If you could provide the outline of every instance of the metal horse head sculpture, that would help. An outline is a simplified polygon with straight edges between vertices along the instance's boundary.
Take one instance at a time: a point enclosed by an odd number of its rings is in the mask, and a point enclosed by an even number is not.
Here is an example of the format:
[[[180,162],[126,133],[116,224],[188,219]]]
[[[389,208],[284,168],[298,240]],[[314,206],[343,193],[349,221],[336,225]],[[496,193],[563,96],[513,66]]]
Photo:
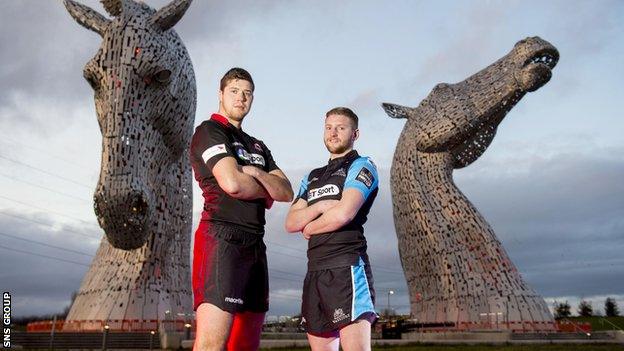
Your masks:
[[[553,329],[554,324],[544,300],[524,282],[490,226],[454,183],[452,173],[454,169],[465,167],[478,159],[492,142],[498,126],[505,116],[526,93],[537,90],[549,81],[560,56],[555,47],[537,36],[519,41],[508,54],[479,72],[456,84],[438,84],[427,97],[415,108],[389,104],[382,105],[390,117],[407,119],[395,151],[391,174],[394,221],[399,242],[399,250],[410,293],[412,316],[425,323],[454,325],[459,328],[470,327],[483,328],[483,316],[502,321],[497,327],[508,328]]]
[[[100,225],[104,230],[110,243],[119,249],[135,249],[141,247],[146,241],[156,213],[164,210],[163,206],[177,206],[164,202],[160,190],[166,184],[176,180],[179,186],[181,180],[170,179],[172,168],[178,166],[191,137],[194,118],[196,91],[194,76],[190,59],[179,37],[171,28],[183,16],[191,1],[175,1],[157,12],[142,3],[126,0],[104,2],[105,7],[117,18],[109,20],[93,10],[70,0],[66,0],[67,9],[79,23],[101,35],[104,40],[96,55],[84,67],[84,76],[94,90],[97,116],[103,138],[101,172],[95,195],[95,209]]]
[[[152,290],[160,297],[152,304],[181,309],[190,306],[189,257],[192,201],[191,190],[192,182],[190,165],[187,159],[187,150],[192,136],[196,103],[196,86],[191,60],[180,38],[172,28],[182,17],[192,0],[175,0],[158,11],[145,4],[129,0],[102,0],[105,9],[113,18],[109,19],[90,8],[71,0],[65,0],[64,4],[70,14],[78,23],[100,35],[103,39],[99,50],[83,69],[84,76],[93,89],[98,122],[103,137],[101,171],[94,197],[95,214],[106,235],[91,268],[84,280],[70,316],[111,318],[111,311],[103,306],[116,299],[127,301],[124,306],[150,304],[140,300],[146,298],[146,291]],[[139,311],[138,319],[157,318],[156,313]],[[119,293],[110,293],[108,298],[94,296],[114,288]],[[81,312],[76,305],[85,310],[102,308],[108,312]],[[174,301],[170,303],[169,295],[180,294]],[[87,300],[91,293],[96,301]],[[122,312],[123,318],[128,318],[128,313]]]

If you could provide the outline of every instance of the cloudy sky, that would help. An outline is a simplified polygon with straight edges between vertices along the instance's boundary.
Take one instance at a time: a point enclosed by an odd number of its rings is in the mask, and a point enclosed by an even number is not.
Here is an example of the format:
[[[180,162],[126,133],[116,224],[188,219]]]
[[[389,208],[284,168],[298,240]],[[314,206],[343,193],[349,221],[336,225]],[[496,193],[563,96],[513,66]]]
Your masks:
[[[257,86],[253,108],[243,127],[268,144],[280,166],[295,185],[308,169],[322,165],[328,157],[321,138],[324,112],[337,105],[351,106],[360,116],[361,139],[356,146],[361,153],[373,157],[381,171],[381,190],[366,228],[381,310],[386,305],[388,290],[396,291],[389,303],[400,312],[409,312],[407,291],[399,261],[392,218],[389,174],[393,151],[404,121],[389,119],[378,105],[383,101],[416,106],[438,82],[458,82],[505,55],[519,39],[537,35],[555,44],[562,56],[549,84],[525,97],[504,120],[490,149],[474,164],[453,174],[459,187],[490,222],[523,276],[549,303],[568,300],[575,308],[582,297],[593,302],[594,309],[601,310],[606,296],[615,297],[624,310],[624,120],[622,116],[624,61],[624,1],[320,1],[250,0],[218,1],[196,0],[176,28],[186,45],[194,64],[198,88],[197,125],[217,109],[218,80],[229,67],[243,66],[252,73]],[[13,294],[13,311],[16,316],[59,312],[68,305],[71,293],[77,289],[103,234],[95,220],[91,198],[99,175],[101,139],[95,116],[92,90],[82,76],[83,65],[97,52],[101,37],[80,27],[56,0],[0,0],[0,249],[0,288]],[[305,267],[305,239],[282,231],[287,205],[278,205],[268,212],[267,236],[271,277],[271,315],[298,314],[299,298]],[[198,187],[194,189],[194,224],[202,206]],[[163,0],[145,1],[158,9],[167,2]],[[82,1],[104,13],[97,0]]]

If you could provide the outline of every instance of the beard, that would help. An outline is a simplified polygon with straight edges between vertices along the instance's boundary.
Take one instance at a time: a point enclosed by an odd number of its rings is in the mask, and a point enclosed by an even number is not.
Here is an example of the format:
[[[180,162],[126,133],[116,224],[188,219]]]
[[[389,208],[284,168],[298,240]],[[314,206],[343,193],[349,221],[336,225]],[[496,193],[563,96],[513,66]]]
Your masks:
[[[337,144],[330,144],[326,141],[325,140],[325,145],[328,151],[333,154],[339,154],[343,153],[349,149],[353,145],[348,140],[345,141]]]
[[[226,112],[231,119],[238,121],[242,121],[249,111],[236,108],[230,108],[232,109],[227,109]]]

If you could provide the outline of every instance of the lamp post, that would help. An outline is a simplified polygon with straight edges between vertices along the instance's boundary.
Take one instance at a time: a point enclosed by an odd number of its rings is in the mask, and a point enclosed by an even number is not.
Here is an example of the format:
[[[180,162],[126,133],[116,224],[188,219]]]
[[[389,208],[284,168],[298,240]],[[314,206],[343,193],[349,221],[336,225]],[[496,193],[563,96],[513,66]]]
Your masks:
[[[54,350],[54,339],[55,329],[56,325],[57,317],[58,316],[54,315],[52,325],[50,336],[50,340],[49,347],[50,350]]]
[[[387,294],[387,306],[386,313],[388,317],[390,314],[390,295],[393,295],[394,293],[394,291],[393,290],[389,290]]]
[[[159,330],[161,333],[170,331],[170,328],[172,328],[173,322],[172,323],[173,317],[170,310],[165,310],[164,314],[164,318],[165,319],[160,322],[160,326],[161,328]]]
[[[107,338],[109,331],[110,327],[107,323],[105,326],[104,324],[104,328],[102,342],[102,350],[106,350],[107,348]]]
[[[191,338],[191,329],[192,325],[188,323],[187,323],[184,325],[185,329],[185,340],[190,340]]]

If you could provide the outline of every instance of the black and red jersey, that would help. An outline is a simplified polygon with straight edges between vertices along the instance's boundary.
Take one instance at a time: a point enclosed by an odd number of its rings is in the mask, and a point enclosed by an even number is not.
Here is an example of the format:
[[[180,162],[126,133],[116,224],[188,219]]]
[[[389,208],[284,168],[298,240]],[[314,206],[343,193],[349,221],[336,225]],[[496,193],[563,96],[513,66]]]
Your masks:
[[[229,123],[225,117],[214,113],[209,120],[203,122],[196,128],[191,142],[190,155],[191,164],[205,200],[201,220],[205,220],[235,225],[248,232],[263,234],[265,222],[265,199],[242,200],[231,197],[220,188],[211,170],[218,161],[225,157],[233,157],[240,166],[249,165],[258,167],[266,172],[270,172],[278,168],[269,150],[263,142],[251,136]]]

